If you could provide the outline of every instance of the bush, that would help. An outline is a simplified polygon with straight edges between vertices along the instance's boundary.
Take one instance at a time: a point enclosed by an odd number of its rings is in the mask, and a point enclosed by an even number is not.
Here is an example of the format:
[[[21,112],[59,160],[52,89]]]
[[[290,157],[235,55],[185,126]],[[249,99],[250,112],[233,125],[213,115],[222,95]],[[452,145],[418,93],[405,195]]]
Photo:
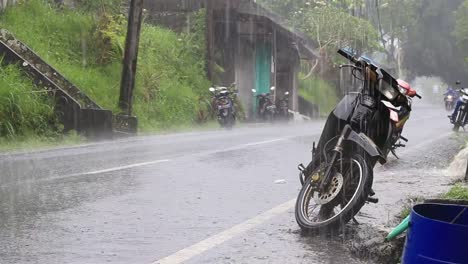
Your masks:
[[[338,99],[336,94],[336,90],[331,84],[324,80],[318,77],[311,77],[307,79],[301,79],[299,85],[299,95],[311,103],[318,105],[319,109],[321,115],[326,115],[336,106]]]
[[[7,67],[0,67],[0,137],[12,138],[15,137],[21,137],[29,135],[35,135],[47,137],[57,136],[60,131],[60,127],[52,105],[51,99],[40,92],[32,92],[31,88],[33,84],[31,80],[21,74],[20,70],[17,66],[11,65]]]

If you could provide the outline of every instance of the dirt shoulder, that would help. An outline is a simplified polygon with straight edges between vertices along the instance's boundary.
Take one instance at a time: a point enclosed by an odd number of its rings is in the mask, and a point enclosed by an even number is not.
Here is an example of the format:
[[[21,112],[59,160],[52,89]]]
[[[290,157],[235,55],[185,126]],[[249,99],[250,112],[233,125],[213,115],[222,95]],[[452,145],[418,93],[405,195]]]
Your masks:
[[[370,262],[381,263],[399,263],[403,249],[405,238],[403,234],[390,242],[386,242],[385,238],[392,229],[401,221],[403,208],[410,208],[413,204],[429,198],[438,198],[445,194],[464,176],[466,169],[466,162],[468,158],[468,147],[460,152],[460,139],[451,136],[450,140],[441,140],[434,142],[428,147],[412,150],[402,154],[400,160],[391,160],[385,165],[376,169],[374,179],[374,188],[380,201],[377,205],[366,205],[356,217],[360,224],[348,227],[348,246],[353,254]]]

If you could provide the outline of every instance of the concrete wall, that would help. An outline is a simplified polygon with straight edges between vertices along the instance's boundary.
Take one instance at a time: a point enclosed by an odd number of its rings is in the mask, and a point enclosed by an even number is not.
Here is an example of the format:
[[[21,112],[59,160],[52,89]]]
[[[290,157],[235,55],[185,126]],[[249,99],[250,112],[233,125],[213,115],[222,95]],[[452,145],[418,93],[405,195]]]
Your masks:
[[[297,51],[291,43],[291,39],[281,34],[277,34],[276,42],[276,58],[277,62],[276,71],[277,94],[279,98],[283,98],[284,92],[289,91],[290,93],[289,99],[290,105],[291,110],[298,111],[298,93],[297,95],[298,85],[297,74],[299,70],[299,57]]]

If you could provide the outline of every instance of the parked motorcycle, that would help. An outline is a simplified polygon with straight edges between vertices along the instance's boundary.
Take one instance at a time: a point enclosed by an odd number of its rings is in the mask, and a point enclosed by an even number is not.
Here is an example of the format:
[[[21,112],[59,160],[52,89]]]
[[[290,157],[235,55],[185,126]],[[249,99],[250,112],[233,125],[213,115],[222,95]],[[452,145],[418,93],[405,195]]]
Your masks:
[[[221,126],[229,129],[233,127],[236,121],[236,113],[234,105],[234,98],[237,92],[234,88],[235,84],[233,84],[229,87],[212,87],[208,89],[214,95],[213,102],[214,110],[216,111],[217,117],[218,122]]]
[[[460,127],[464,128],[464,127],[468,121],[468,88],[464,88],[460,90],[459,89],[460,96],[457,103],[458,106],[455,107],[454,119],[452,121],[454,125],[453,130],[457,132],[458,130],[459,132]]]
[[[285,91],[283,98],[282,98],[278,101],[277,106],[276,119],[280,120],[287,121],[292,119],[292,115],[289,111],[289,91],[287,91],[286,93]]]
[[[256,95],[256,96],[258,104],[257,105],[257,114],[258,118],[264,121],[273,122],[274,118],[276,114],[276,106],[273,102],[273,100],[271,97],[271,93],[263,93]],[[270,90],[272,93],[275,89],[275,87],[271,87]],[[251,90],[255,94],[258,92],[254,89]]]
[[[296,220],[302,230],[307,231],[329,230],[345,224],[355,216],[366,202],[378,203],[378,199],[374,197],[372,189],[373,179],[373,168],[377,162],[386,163],[388,154],[398,147],[405,147],[399,141],[406,140],[401,134],[404,124],[408,119],[411,111],[412,97],[421,97],[404,82],[398,81],[386,71],[364,56],[358,57],[351,51],[347,49],[341,49],[337,52],[352,63],[340,66],[350,68],[355,79],[362,82],[362,86],[359,92],[351,93],[345,96],[329,116],[326,123],[317,147],[313,146],[313,158],[306,168],[303,164],[299,165],[302,188],[296,201],[295,214]]]
[[[445,109],[448,111],[452,111],[453,110],[455,105],[456,99],[454,96],[455,95],[446,95],[444,98],[445,105]]]

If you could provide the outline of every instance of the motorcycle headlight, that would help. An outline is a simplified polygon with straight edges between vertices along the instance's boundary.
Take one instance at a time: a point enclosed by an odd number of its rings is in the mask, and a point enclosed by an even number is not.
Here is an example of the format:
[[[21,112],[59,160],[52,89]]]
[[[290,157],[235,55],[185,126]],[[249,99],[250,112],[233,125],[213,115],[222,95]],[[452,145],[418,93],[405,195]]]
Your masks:
[[[446,97],[449,99],[453,99],[453,97],[454,96],[450,95]]]

